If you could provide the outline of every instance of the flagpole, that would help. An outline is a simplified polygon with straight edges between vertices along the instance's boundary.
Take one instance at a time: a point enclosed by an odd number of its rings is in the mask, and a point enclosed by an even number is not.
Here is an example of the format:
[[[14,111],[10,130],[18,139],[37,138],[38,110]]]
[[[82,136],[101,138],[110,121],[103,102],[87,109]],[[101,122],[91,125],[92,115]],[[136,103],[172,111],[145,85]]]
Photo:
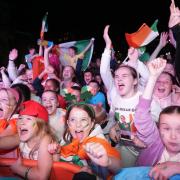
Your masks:
[[[127,54],[127,57],[124,59],[122,63],[125,63],[129,58]]]

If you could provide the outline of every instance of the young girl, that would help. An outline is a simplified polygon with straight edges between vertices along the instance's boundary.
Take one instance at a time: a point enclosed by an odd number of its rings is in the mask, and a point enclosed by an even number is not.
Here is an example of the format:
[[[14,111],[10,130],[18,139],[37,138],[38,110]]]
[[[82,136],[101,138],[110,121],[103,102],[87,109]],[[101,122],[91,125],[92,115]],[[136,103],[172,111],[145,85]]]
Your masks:
[[[17,132],[16,129],[16,125],[17,115],[14,115],[17,113],[17,109],[19,105],[20,101],[20,97],[19,92],[14,89],[10,88],[2,88],[0,91],[0,136],[4,136],[13,134]]]
[[[150,171],[150,176],[155,179],[163,179],[164,177],[168,178],[173,175],[180,173],[180,106],[171,106],[167,107],[160,113],[159,120],[159,131],[155,123],[152,119],[149,112],[150,105],[153,91],[156,80],[163,70],[166,64],[165,60],[159,58],[151,61],[148,65],[150,73],[150,76],[143,94],[139,102],[135,116],[134,122],[137,129],[137,134],[140,139],[146,143],[147,148],[143,149],[140,154],[138,160],[137,164],[143,166],[157,165]]]
[[[30,168],[23,165],[20,157],[16,162],[16,163],[11,166],[11,169],[17,174],[25,178],[26,179],[48,179],[50,173],[53,160],[53,156],[49,154],[47,150],[48,144],[54,139],[52,134],[48,125],[48,113],[44,107],[40,104],[32,100],[28,101],[24,102],[21,107],[20,114],[20,118],[19,116],[17,127],[18,125],[18,131],[20,142],[19,146],[20,150],[20,153],[22,157],[28,159],[37,160],[38,162],[36,167]]]
[[[44,107],[45,107],[48,112],[49,118],[49,124],[54,130],[56,136],[59,142],[60,142],[64,133],[65,119],[65,109],[59,108],[58,96],[55,91],[47,90],[49,91],[45,91],[42,95],[42,103]]]
[[[112,172],[116,172],[121,166],[119,153],[113,148],[111,146],[107,141],[104,136],[102,130],[99,125],[95,125],[95,114],[93,109],[91,106],[84,103],[77,103],[70,106],[67,111],[66,116],[66,123],[67,127],[64,135],[64,139],[67,145],[62,146],[60,150],[60,156],[63,161],[67,161],[72,162],[81,166],[87,166],[87,162],[90,165],[105,167]],[[106,176],[103,173],[102,176]],[[48,149],[51,150],[53,149]]]
[[[18,109],[18,107],[21,101],[20,94],[15,89],[11,88],[2,88],[0,91],[0,137],[8,136],[9,135],[13,135],[17,133],[17,129],[16,124],[18,116],[16,113],[17,113]],[[15,149],[14,151],[10,150],[2,151],[1,149],[0,153],[0,157],[13,158],[17,157],[17,152]]]
[[[107,89],[108,97],[110,97],[110,102],[111,110],[115,115],[115,119],[120,123],[116,123],[110,130],[110,135],[111,139],[117,143],[120,139],[120,133],[129,136],[133,141],[135,140],[133,135],[136,131],[133,122],[135,110],[137,104],[142,93],[137,89],[138,83],[138,77],[137,73],[135,69],[131,67],[126,65],[122,65],[117,68],[114,73],[114,78],[113,78],[110,70],[111,48],[111,41],[109,37],[108,32],[109,26],[106,26],[104,32],[104,39],[106,43],[106,47],[102,56],[100,70],[101,75],[104,83]],[[125,146],[120,147],[121,151],[123,164],[125,167],[134,165],[138,154],[137,150],[132,146]],[[157,103],[153,102],[151,107],[151,113],[155,121],[159,120],[158,119],[158,115],[160,111],[160,107]],[[136,51],[128,50],[131,52],[129,56],[136,56],[132,58],[137,60],[138,55]],[[119,124],[121,129],[119,134]]]
[[[163,109],[168,106],[175,105],[180,105],[180,94],[176,92],[173,89],[173,85],[175,81],[174,77],[169,73],[164,71],[165,72],[162,72],[157,81],[155,86],[153,98],[159,103],[162,109]]]

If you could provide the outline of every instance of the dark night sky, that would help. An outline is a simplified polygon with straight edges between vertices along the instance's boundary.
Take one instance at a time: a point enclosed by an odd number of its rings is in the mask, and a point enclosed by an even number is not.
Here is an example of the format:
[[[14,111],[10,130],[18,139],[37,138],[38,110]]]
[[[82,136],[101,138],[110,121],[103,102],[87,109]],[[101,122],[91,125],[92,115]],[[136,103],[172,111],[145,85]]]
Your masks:
[[[66,0],[53,1],[45,2],[41,0],[21,1],[15,1],[0,0],[0,26],[12,33],[9,48],[23,43],[25,47],[30,41],[35,43],[38,38],[41,26],[41,20],[47,10],[49,12],[48,19],[49,30],[45,35],[45,39],[51,40],[58,44],[66,32],[69,36],[69,40],[76,40],[87,39],[95,36],[95,49],[101,54],[104,47],[104,42],[102,38],[103,29],[106,24],[111,24],[110,33],[115,49],[123,52],[127,52],[127,45],[124,39],[124,33],[127,32],[131,33],[134,32],[145,22],[150,26],[154,21],[155,19],[159,19],[158,29],[161,31],[167,30],[167,25],[168,21],[170,0],[146,0],[142,1],[138,0],[116,0],[102,1],[86,0],[82,1]],[[101,4],[101,7],[98,5]]]

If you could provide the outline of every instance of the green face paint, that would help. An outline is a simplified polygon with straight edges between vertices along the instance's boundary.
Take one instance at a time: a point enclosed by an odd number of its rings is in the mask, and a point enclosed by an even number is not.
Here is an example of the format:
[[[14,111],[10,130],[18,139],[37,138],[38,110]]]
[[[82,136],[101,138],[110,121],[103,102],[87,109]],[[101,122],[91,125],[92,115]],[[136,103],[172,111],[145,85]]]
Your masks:
[[[35,121],[34,123],[33,121],[32,127],[35,127],[36,125]]]

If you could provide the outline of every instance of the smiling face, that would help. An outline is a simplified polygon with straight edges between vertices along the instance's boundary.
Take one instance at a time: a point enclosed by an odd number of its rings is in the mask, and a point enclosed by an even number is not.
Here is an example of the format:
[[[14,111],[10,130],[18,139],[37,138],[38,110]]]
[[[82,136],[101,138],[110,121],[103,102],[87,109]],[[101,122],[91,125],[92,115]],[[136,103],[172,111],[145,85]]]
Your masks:
[[[17,125],[19,137],[20,139],[20,141],[25,142],[32,140],[35,138],[36,138],[38,129],[37,126],[36,122],[36,118],[32,116],[26,115],[21,115],[18,119]]]
[[[43,106],[47,109],[48,113],[48,115],[52,115],[55,114],[58,106],[59,105],[57,95],[56,96],[55,92],[47,91],[48,92],[44,92],[42,96],[42,102]]]
[[[69,115],[67,122],[69,129],[70,132],[73,138],[77,139],[81,142],[89,135],[92,128],[94,124],[94,122],[85,110],[82,109],[77,107],[73,107]]]
[[[127,98],[133,96],[135,92],[135,87],[137,84],[137,78],[134,78],[131,71],[127,67],[123,67],[123,66],[119,68],[115,71],[115,78],[114,76],[115,84],[115,85],[119,93],[122,97],[126,97]]]
[[[171,93],[172,89],[172,85],[173,85],[170,75],[165,73],[162,73],[159,77],[156,83],[154,91],[154,95],[157,97],[161,99],[161,98],[165,98],[166,97]]]
[[[92,89],[92,91],[91,91],[94,97],[97,93],[98,93],[100,89],[98,83],[94,82],[90,82],[89,85]]]
[[[84,82],[85,80],[86,84],[90,84],[89,83],[93,78],[93,76],[91,72],[85,72],[84,75]]]
[[[9,118],[12,113],[13,112],[15,108],[17,103],[16,102],[15,98],[11,92],[5,89],[1,89],[0,92],[0,118]]]
[[[169,154],[174,155],[178,153],[180,153],[180,114],[174,113],[172,114],[162,114],[160,117],[160,122],[159,129],[162,140]]]
[[[74,76],[74,72],[72,67],[70,66],[65,66],[63,72],[63,80],[72,80],[72,79]]]

